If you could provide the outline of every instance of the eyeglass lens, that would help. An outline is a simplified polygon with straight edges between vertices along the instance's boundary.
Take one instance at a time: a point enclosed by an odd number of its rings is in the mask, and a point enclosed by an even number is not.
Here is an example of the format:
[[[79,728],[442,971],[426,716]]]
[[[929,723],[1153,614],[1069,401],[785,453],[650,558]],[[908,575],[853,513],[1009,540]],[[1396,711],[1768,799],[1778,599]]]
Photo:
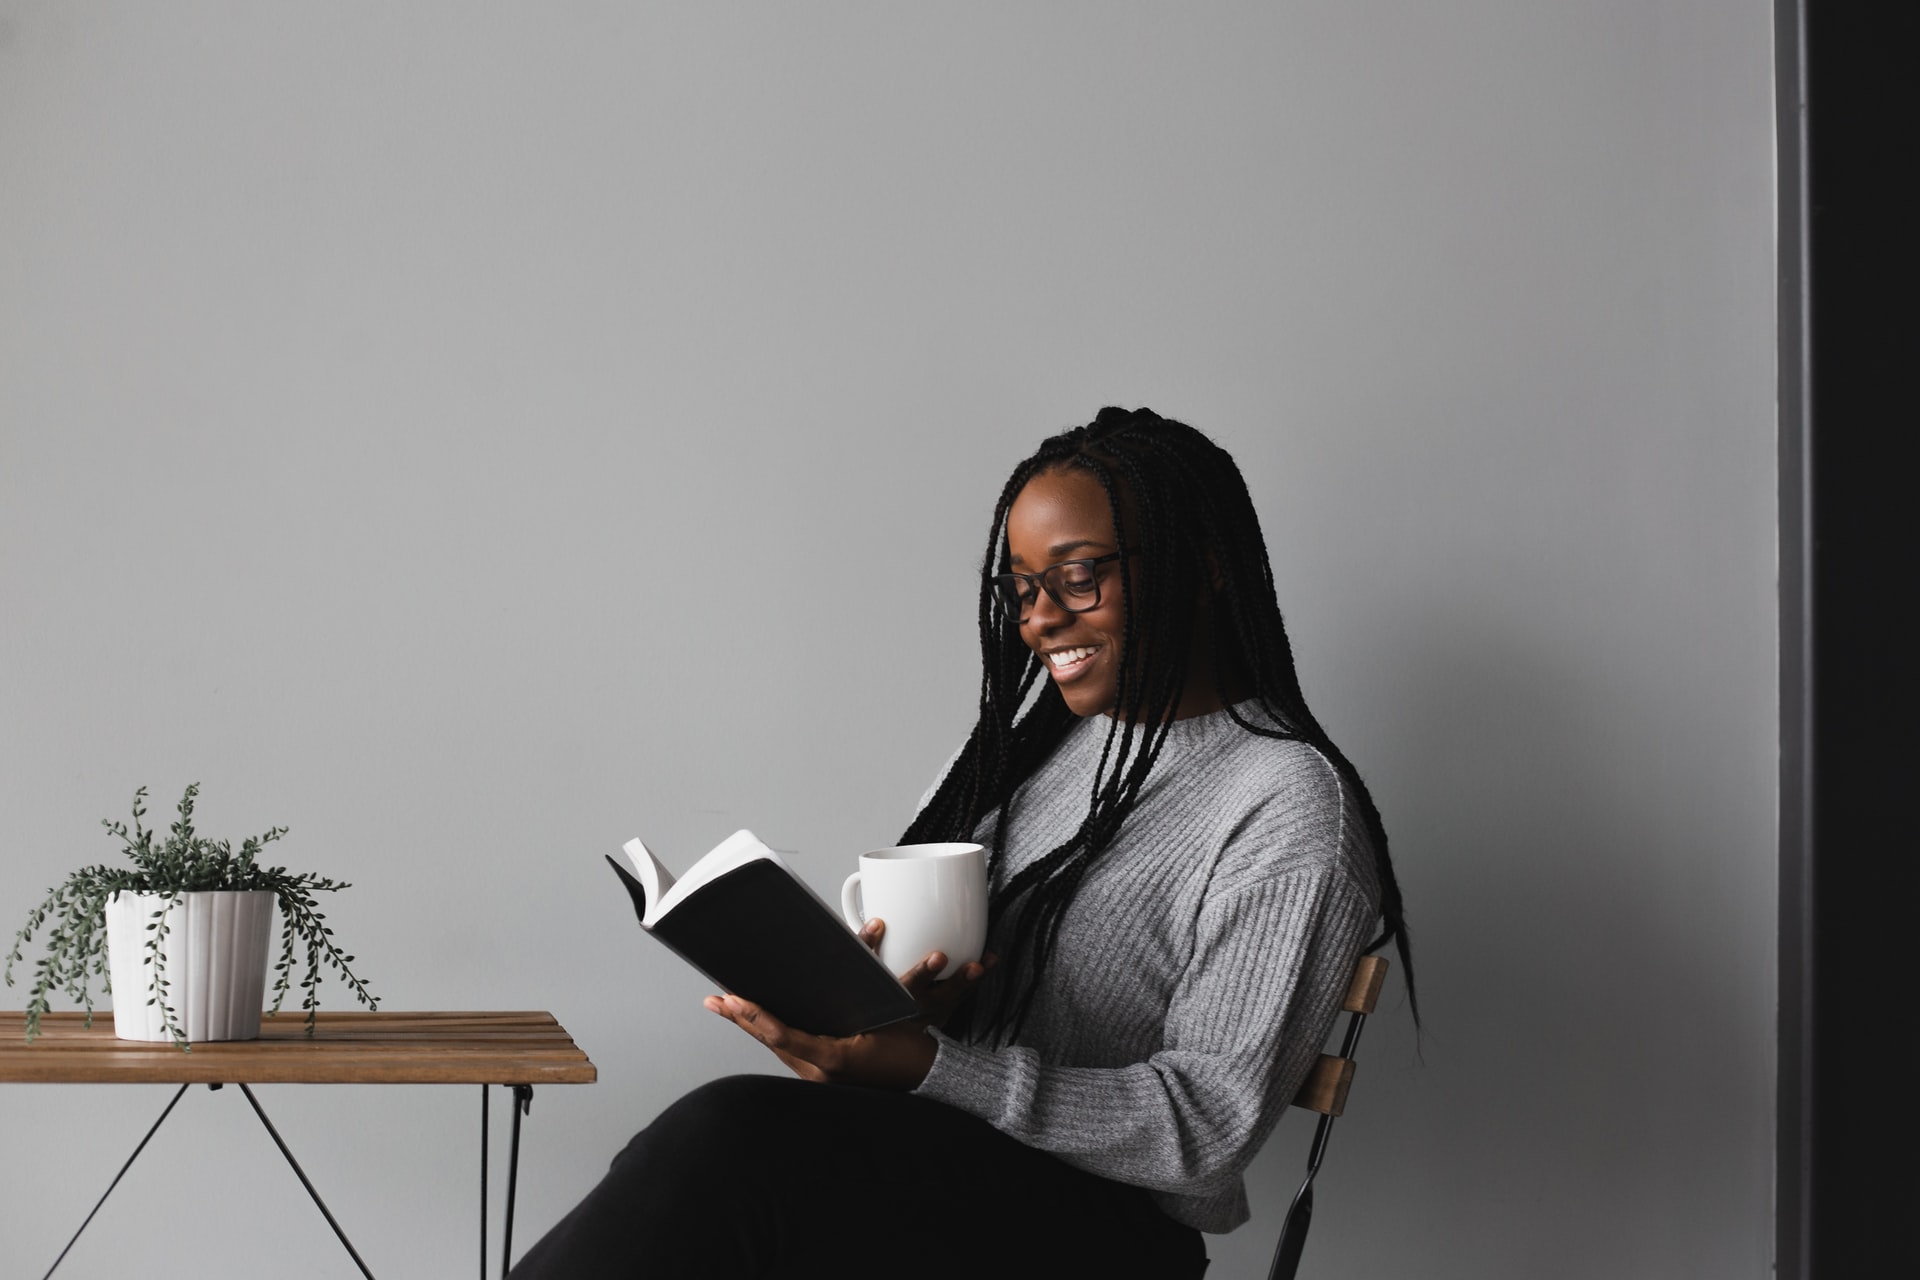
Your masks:
[[[1016,617],[1023,616],[1037,598],[1034,582],[1036,578],[1056,605],[1070,613],[1085,612],[1099,604],[1099,585],[1096,567],[1088,561],[1069,561],[1050,567],[1039,575],[998,574],[995,580],[1008,611]]]

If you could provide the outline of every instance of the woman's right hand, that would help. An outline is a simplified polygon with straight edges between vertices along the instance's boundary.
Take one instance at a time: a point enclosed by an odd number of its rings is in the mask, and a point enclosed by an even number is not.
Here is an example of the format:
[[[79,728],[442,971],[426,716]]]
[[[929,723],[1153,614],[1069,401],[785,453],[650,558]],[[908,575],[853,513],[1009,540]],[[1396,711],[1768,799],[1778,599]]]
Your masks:
[[[997,962],[997,956],[988,952],[979,960],[964,965],[949,978],[942,980],[935,977],[947,965],[947,956],[935,950],[898,978],[920,1006],[922,1019],[928,1025],[940,1027],[980,980]],[[877,954],[885,928],[884,920],[877,917],[868,921],[859,932],[860,939]]]

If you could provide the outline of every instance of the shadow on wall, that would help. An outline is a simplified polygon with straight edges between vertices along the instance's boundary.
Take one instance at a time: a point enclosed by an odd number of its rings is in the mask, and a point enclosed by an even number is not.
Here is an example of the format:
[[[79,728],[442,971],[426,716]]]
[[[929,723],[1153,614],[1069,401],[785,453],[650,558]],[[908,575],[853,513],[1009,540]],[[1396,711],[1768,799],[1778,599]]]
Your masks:
[[[1756,932],[1737,915],[1772,908],[1754,864],[1770,852],[1716,817],[1754,810],[1735,796],[1747,754],[1721,751],[1730,735],[1664,664],[1545,635],[1536,620],[1477,613],[1465,627],[1458,605],[1372,632],[1381,651],[1407,660],[1383,686],[1326,697],[1326,705],[1374,709],[1356,732],[1333,734],[1359,758],[1384,813],[1411,922],[1425,1031],[1417,1048],[1400,978],[1390,985],[1360,1050],[1352,1113],[1336,1126],[1307,1255],[1318,1275],[1377,1275],[1387,1258],[1435,1258],[1430,1274],[1668,1274],[1696,1234],[1707,1266],[1726,1248],[1699,1225],[1743,1214],[1747,1198],[1768,1195],[1767,1134],[1753,1126],[1768,1104],[1770,955],[1733,949]],[[1260,1276],[1304,1162],[1308,1126],[1293,1114],[1253,1170],[1254,1222],[1230,1237],[1209,1239],[1216,1277]],[[1586,1260],[1569,1273],[1567,1254],[1539,1255],[1558,1223]],[[1485,1225],[1518,1214],[1540,1220],[1523,1232],[1487,1231]],[[1637,1231],[1589,1239],[1614,1210]],[[1726,1155],[1754,1144],[1752,1167],[1730,1172]],[[1711,1079],[1718,1104],[1701,1105],[1700,1080]],[[1725,1212],[1700,1214],[1701,1200],[1716,1198]]]

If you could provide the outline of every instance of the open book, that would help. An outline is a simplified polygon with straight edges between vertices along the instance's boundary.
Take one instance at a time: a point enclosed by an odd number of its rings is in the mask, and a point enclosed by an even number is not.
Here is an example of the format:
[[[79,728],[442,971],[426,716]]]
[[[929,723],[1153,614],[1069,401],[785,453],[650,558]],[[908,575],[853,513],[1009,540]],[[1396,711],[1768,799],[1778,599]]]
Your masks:
[[[632,871],[611,856],[607,859],[626,886],[642,926],[725,991],[760,1005],[791,1027],[816,1034],[846,1036],[911,1017],[918,1012],[912,996],[830,907],[751,831],[741,830],[708,852],[677,881],[637,837],[624,845]]]

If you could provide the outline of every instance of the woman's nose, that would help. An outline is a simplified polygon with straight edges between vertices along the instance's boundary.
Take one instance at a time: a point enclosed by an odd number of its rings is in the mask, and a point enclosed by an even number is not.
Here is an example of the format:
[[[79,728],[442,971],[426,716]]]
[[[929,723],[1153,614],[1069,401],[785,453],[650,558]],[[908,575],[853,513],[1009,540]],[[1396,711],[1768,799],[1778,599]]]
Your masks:
[[[1057,629],[1071,618],[1071,614],[1056,603],[1043,588],[1037,591],[1034,599],[1027,612],[1024,625],[1038,632],[1045,633]]]

